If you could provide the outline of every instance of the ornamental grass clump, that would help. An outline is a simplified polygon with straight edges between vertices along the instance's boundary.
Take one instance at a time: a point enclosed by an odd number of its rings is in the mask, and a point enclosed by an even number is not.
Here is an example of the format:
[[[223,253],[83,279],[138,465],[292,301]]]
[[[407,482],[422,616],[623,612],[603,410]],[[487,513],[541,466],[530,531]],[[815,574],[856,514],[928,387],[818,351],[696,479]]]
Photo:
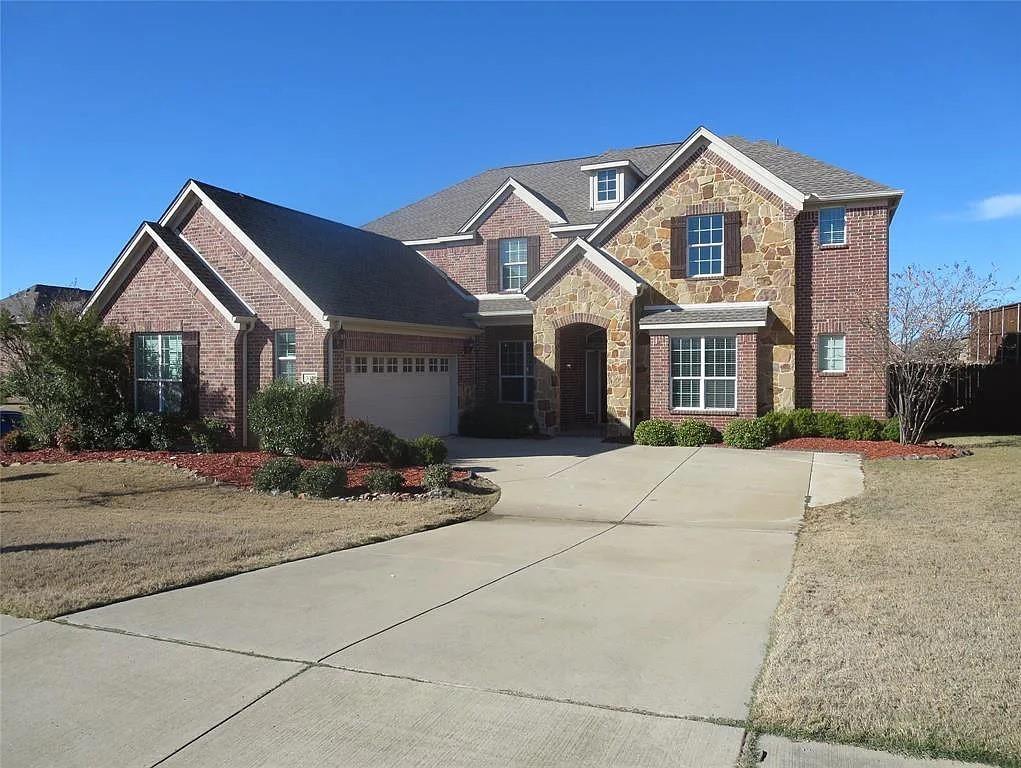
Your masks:
[[[639,445],[662,446],[672,446],[677,444],[677,438],[673,424],[665,420],[652,419],[640,422],[636,427],[634,433],[634,442]]]

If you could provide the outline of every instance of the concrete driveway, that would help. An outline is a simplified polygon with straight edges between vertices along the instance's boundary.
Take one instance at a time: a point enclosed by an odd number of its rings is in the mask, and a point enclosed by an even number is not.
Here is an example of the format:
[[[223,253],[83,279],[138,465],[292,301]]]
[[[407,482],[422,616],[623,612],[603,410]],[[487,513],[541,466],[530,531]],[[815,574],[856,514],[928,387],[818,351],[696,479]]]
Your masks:
[[[590,440],[562,438],[548,442],[451,440],[455,460],[492,477],[504,491],[494,511],[475,521],[92,610],[54,622],[2,623],[2,762],[5,767],[97,765],[254,766],[385,765],[460,766],[498,765],[733,766],[740,747],[749,691],[763,656],[768,624],[787,574],[806,496],[830,501],[861,489],[858,460],[805,453],[611,446]]]

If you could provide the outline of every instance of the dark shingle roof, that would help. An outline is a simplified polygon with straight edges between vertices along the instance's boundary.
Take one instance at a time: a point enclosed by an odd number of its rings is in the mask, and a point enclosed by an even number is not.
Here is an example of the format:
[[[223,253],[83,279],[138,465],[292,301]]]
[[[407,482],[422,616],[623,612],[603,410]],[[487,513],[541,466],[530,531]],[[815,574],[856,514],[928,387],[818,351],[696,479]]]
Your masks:
[[[588,173],[579,170],[582,165],[629,159],[644,177],[650,175],[679,147],[679,142],[658,145],[611,150],[601,154],[565,160],[498,168],[486,171],[365,224],[365,229],[404,240],[423,239],[454,234],[509,177],[513,177],[550,202],[555,209],[562,211],[569,224],[599,224],[611,210],[590,210]],[[752,141],[736,136],[727,136],[725,141],[804,194],[851,196],[876,192],[896,192],[894,189],[766,141]]]
[[[463,314],[473,309],[473,303],[466,300],[441,273],[413,249],[394,239],[267,202],[200,182],[196,182],[221,210],[256,243],[263,252],[326,314],[399,322],[460,327],[475,327]]]
[[[154,222],[146,222],[194,275],[224,306],[234,317],[253,317],[254,313],[228,286],[215,270],[192,250],[175,232]]]
[[[88,301],[91,291],[72,287],[37,284],[10,295],[0,301],[0,309],[8,311],[17,322],[23,323],[35,318],[41,317],[58,307],[77,312]]]
[[[489,297],[477,297],[477,307],[475,311],[481,314],[495,314],[511,312],[532,311],[532,305],[528,298],[523,295],[507,295],[509,296]]]
[[[739,323],[758,324],[765,323],[768,315],[768,305],[764,303],[754,303],[747,306],[741,306],[737,304],[715,305],[710,303],[698,306],[657,311],[643,316],[640,320],[640,327],[663,325],[696,325],[708,323]]]

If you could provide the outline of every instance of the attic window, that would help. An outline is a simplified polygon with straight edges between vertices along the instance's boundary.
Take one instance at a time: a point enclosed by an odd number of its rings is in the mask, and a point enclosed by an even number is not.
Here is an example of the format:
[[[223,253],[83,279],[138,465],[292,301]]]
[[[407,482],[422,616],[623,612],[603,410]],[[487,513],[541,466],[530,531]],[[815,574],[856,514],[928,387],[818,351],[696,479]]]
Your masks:
[[[623,169],[614,167],[596,170],[591,175],[591,208],[596,209],[614,208],[620,201],[623,184]]]

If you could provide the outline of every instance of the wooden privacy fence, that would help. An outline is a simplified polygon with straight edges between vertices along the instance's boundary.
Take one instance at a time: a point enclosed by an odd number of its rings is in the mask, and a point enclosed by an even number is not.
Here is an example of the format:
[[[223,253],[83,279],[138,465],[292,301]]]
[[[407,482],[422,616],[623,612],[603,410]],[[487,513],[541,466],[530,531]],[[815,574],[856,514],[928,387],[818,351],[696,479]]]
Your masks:
[[[943,414],[933,426],[936,430],[953,432],[1021,433],[1021,366],[1005,364],[964,364],[955,369],[949,382],[944,386],[937,409]]]

